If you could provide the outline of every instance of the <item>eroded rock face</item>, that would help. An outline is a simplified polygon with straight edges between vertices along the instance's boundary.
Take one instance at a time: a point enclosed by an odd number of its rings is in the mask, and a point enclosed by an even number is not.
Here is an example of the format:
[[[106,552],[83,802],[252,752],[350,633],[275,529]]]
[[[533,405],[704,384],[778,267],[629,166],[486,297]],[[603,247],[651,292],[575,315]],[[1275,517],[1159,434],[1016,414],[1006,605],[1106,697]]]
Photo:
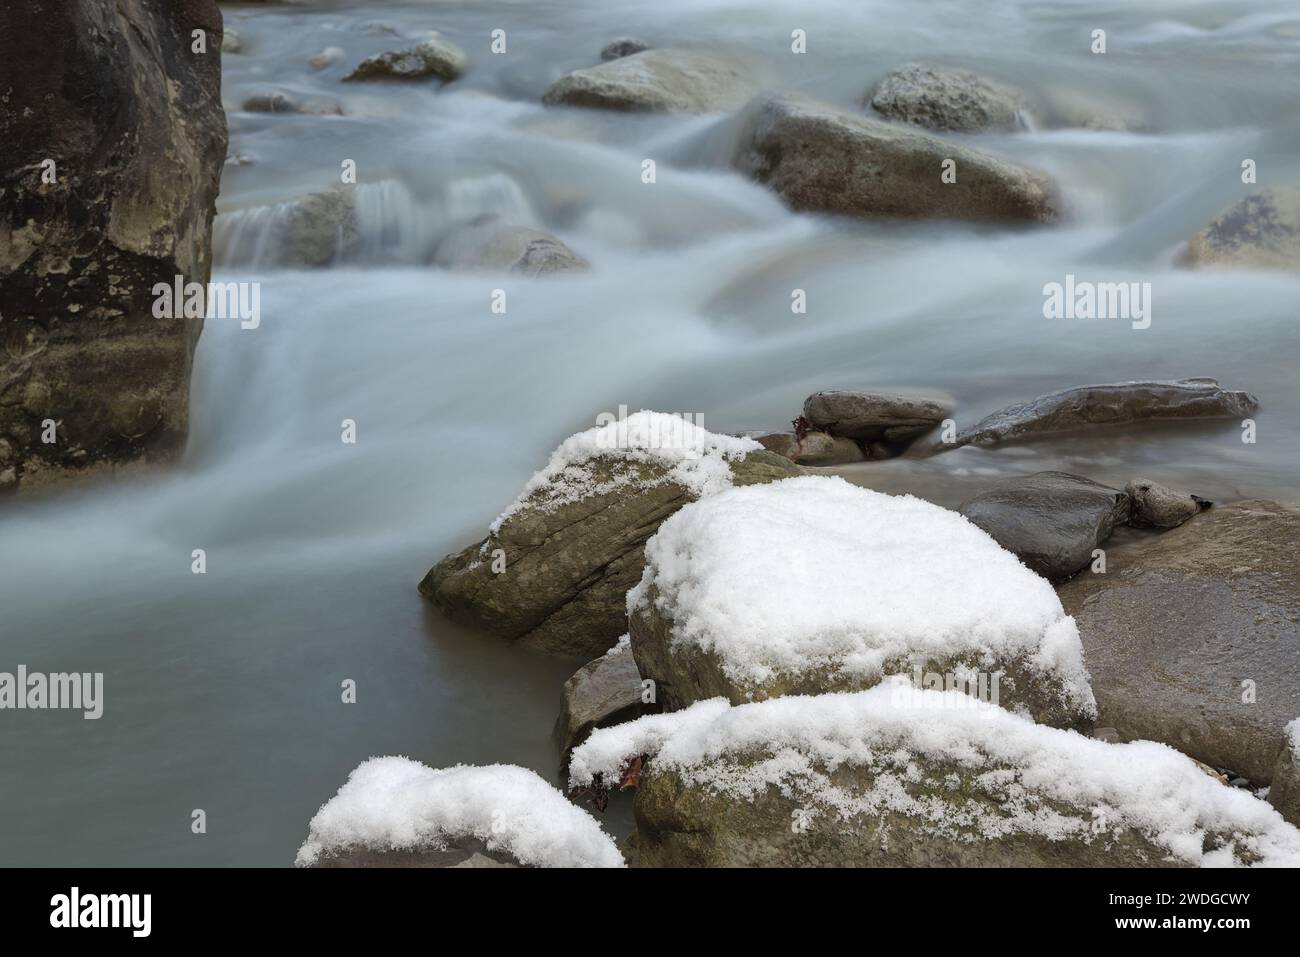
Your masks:
[[[847,113],[800,96],[780,96],[752,106],[734,165],[773,190],[793,209],[877,218],[942,219],[1011,223],[1045,223],[1057,219],[1057,204],[1052,183],[1044,176],[1004,160],[944,140],[923,131]],[[942,182],[943,161],[954,159],[958,173],[956,183]]]
[[[626,592],[640,580],[644,566],[644,544],[664,520],[692,499],[687,489],[665,480],[661,466],[610,459],[594,463],[593,487],[623,482],[615,491],[591,495],[551,509],[525,507],[513,513],[487,539],[439,562],[420,583],[420,591],[451,618],[547,653],[594,656],[602,653],[627,631]],[[775,454],[761,450],[731,463],[732,483],[743,485],[773,481],[801,473],[798,466]],[[506,571],[498,573],[492,569],[498,549]]]
[[[972,444],[989,447],[1006,441],[1031,439],[1039,436],[1087,431],[1098,428],[1139,423],[1204,419],[1239,419],[1249,416],[1259,408],[1259,399],[1247,392],[1224,390],[1213,378],[1190,378],[1170,381],[1131,382],[1083,386],[1054,393],[996,411],[970,427],[960,430],[953,442],[935,446],[936,451]]]
[[[1195,267],[1251,268],[1300,271],[1300,187],[1290,186],[1260,191],[1242,200],[1190,239],[1186,253],[1186,262]]]
[[[869,106],[884,117],[941,132],[1011,131],[1023,128],[1022,114],[1026,107],[1025,99],[1018,91],[970,71],[926,63],[909,63],[891,72],[874,87],[868,97]]]
[[[1126,740],[1145,739],[1164,742],[1214,767],[1229,768],[1260,784],[1272,780],[1282,728],[1300,711],[1300,507],[1260,500],[1218,506],[1167,532],[1107,549],[1107,573],[1081,575],[1057,589],[1063,604],[1078,624],[1102,725],[1114,727]]]
[[[171,2],[67,0],[56,4],[7,3],[0,14],[0,139],[13,162],[0,176],[0,428],[0,489],[32,486],[131,461],[166,461],[181,452],[187,431],[189,374],[202,320],[154,318],[154,284],[209,281],[214,205],[228,140],[220,96],[222,16],[212,0]],[[207,53],[191,53],[193,30],[207,31]],[[56,442],[42,442],[46,420],[56,423]]]
[[[449,81],[458,78],[464,71],[467,59],[463,51],[435,31],[412,48],[387,52],[367,58],[343,78],[344,82],[375,80],[419,80],[433,78]]]
[[[528,275],[588,270],[590,264],[556,237],[544,231],[525,226],[503,223],[493,216],[484,216],[454,231],[438,245],[434,258],[435,265],[449,268],[508,271]]]
[[[1091,565],[1094,550],[1110,537],[1115,527],[1129,520],[1130,495],[1073,474],[1048,471],[1008,480],[962,504],[958,511],[989,534],[1004,548],[1018,556],[1029,568],[1052,581],[1063,581]]]
[[[553,83],[544,94],[544,102],[551,105],[569,105],[628,111],[708,112],[736,109],[757,92],[758,80],[752,66],[728,54],[668,48],[647,50],[613,59],[596,66],[573,71]]]

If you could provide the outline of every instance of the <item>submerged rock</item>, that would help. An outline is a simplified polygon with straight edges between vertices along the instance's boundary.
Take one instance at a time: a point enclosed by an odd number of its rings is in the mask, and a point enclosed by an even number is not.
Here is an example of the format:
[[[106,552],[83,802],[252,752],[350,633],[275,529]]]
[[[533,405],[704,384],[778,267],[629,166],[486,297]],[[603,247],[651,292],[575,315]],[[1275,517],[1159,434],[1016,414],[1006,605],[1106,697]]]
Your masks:
[[[562,707],[555,729],[555,737],[561,753],[563,765],[567,766],[569,753],[595,729],[639,717],[642,712],[642,680],[625,637],[606,654],[585,665],[566,681],[562,693]]]
[[[950,407],[945,399],[874,392],[848,391],[822,391],[809,396],[804,403],[803,416],[816,427],[832,434],[862,441],[885,441],[901,449],[918,437],[938,426],[949,413]]]
[[[1300,710],[1300,507],[1259,500],[1217,506],[1172,530],[1107,549],[1107,573],[1081,575],[1057,589],[1065,609],[1077,621],[1103,724],[1114,727],[1127,739],[1148,739],[1167,743],[1217,768],[1229,768],[1258,783],[1272,779],[1280,732]]]
[[[0,135],[8,161],[0,194],[0,438],[0,490],[14,491],[137,462],[173,461],[183,450],[188,426],[190,371],[203,319],[155,317],[155,284],[206,283],[210,279],[212,218],[227,145],[226,119],[220,101],[221,55],[191,53],[192,31],[201,30],[214,40],[222,34],[222,15],[215,1],[193,0],[182,5],[65,0],[52,4],[0,4],[0,61],[4,66]],[[42,442],[46,419],[56,423],[55,442]]]
[[[966,70],[925,63],[909,63],[893,71],[878,83],[868,96],[869,105],[883,117],[941,132],[1013,131],[1024,128],[1022,114],[1026,108],[1025,97],[1013,88]]]
[[[1058,217],[1053,185],[1045,176],[1006,161],[945,140],[923,131],[847,113],[800,96],[780,96],[757,104],[751,111],[736,158],[736,167],[779,194],[792,209],[876,218],[925,218],[1014,223],[1045,223]],[[956,183],[942,182],[943,163],[950,159],[956,163]]]
[[[1043,435],[1064,434],[1114,426],[1151,422],[1248,417],[1259,408],[1258,399],[1248,392],[1223,390],[1213,378],[1189,378],[1169,381],[1131,382],[1082,386],[1047,395],[999,410],[958,433],[954,441],[936,446],[939,451],[971,444],[987,446],[1013,440],[1031,439]]]
[[[1046,471],[1007,480],[963,503],[958,511],[1024,562],[1032,570],[1053,582],[1064,581],[1092,564],[1094,549],[1109,538],[1115,527],[1129,520],[1130,499],[1127,493],[1070,473]]]
[[[966,681],[1004,706],[1028,712],[1041,721],[1062,726],[1089,728],[1094,712],[1077,634],[1050,586],[956,513],[910,497],[892,497],[853,486],[836,477],[808,476],[765,485],[731,489],[693,503],[665,521],[645,549],[646,572],[627,598],[632,649],[642,676],[655,682],[657,698],[671,711],[718,695],[734,702],[870,688],[890,675],[920,672],[925,680]]]
[[[486,539],[440,561],[420,582],[420,593],[456,620],[544,652],[591,657],[603,653],[627,628],[626,592],[642,577],[645,543],[665,519],[692,500],[734,485],[761,483],[800,474],[800,468],[749,440],[715,435],[673,416],[644,412],[572,437],[555,450],[550,463],[529,482],[520,498],[492,525]]]
[[[268,90],[254,93],[242,102],[241,109],[248,112],[312,114],[317,115],[343,115],[343,108],[337,101],[327,100],[315,100],[301,101],[289,94],[278,90]]]
[[[339,187],[309,194],[300,198],[271,206],[249,208],[225,214],[217,218],[215,232],[217,245],[229,255],[233,246],[237,247],[246,230],[256,231],[259,256],[257,265],[286,268],[326,266],[351,254],[357,247],[360,237],[353,193],[349,188]]]
[[[350,73],[343,77],[344,82],[391,79],[406,80],[418,80],[434,77],[447,81],[457,79],[463,72],[467,62],[465,52],[434,31],[429,36],[410,49],[382,53],[365,59]]]
[[[596,732],[572,755],[570,788],[600,788],[636,784],[633,863],[642,866],[1022,867],[1300,865],[1300,832],[1252,794],[1213,781],[1183,755],[1155,742],[1111,744],[1041,725],[955,692],[917,691],[892,682],[868,691],[771,700],[733,707],[716,700]]]
[[[223,53],[229,53],[236,54],[242,52],[242,42],[240,34],[232,28],[225,28],[222,35],[221,49]]]
[[[1300,186],[1263,190],[1243,199],[1189,240],[1184,260],[1195,267],[1253,268],[1300,271]]]
[[[601,61],[609,61],[633,55],[651,49],[650,45],[634,38],[628,37],[621,37],[613,40],[606,44],[600,52]]]
[[[1128,483],[1125,489],[1131,503],[1130,523],[1135,526],[1163,529],[1173,528],[1212,506],[1211,502],[1190,493],[1176,491],[1147,479],[1138,478]]]
[[[628,111],[713,112],[738,108],[756,92],[758,81],[752,68],[744,61],[732,55],[681,49],[650,49],[566,74],[551,85],[544,94],[544,102],[551,105],[568,105]]]
[[[440,243],[434,254],[434,265],[450,268],[509,271],[529,275],[587,270],[590,264],[556,237],[544,231],[525,226],[503,223],[493,216],[483,216],[455,230]]]

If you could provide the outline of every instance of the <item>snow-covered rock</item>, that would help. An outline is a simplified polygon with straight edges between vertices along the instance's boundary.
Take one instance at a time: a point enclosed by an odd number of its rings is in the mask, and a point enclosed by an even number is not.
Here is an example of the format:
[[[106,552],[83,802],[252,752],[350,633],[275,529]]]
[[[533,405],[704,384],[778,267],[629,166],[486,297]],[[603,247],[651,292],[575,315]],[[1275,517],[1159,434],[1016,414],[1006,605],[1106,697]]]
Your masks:
[[[800,468],[751,440],[712,433],[684,417],[644,410],[571,436],[556,449],[547,465],[530,479],[520,496],[490,525],[488,538],[436,564],[420,584],[420,592],[455,620],[548,652],[596,657],[627,631],[625,593],[642,577],[644,543],[664,519],[688,502],[739,485],[758,483],[800,474]]]
[[[954,691],[922,691],[896,678],[865,692],[787,697],[738,706],[716,699],[596,732],[572,754],[570,787],[617,784],[629,761],[642,757],[635,807],[638,831],[629,849],[641,866],[1145,866],[1300,865],[1300,833],[1264,801],[1215,781],[1179,752],[1155,742],[1112,744],[1032,722]]]
[[[886,675],[920,670],[945,682],[984,678],[985,697],[992,697],[995,677],[999,703],[1055,725],[1086,727],[1096,713],[1077,632],[1050,586],[961,515],[909,496],[889,496],[851,485],[838,477],[809,476],[719,493],[691,504],[666,521],[646,546],[646,568],[639,585],[627,595],[633,651],[642,675],[656,682],[656,694],[669,710],[720,695],[736,703],[782,695],[857,690],[875,685]]]
[[[445,861],[448,848],[482,845],[491,857],[534,867],[622,867],[624,861],[613,840],[592,817],[533,772],[513,765],[461,766],[436,770],[403,757],[378,757],[363,762],[350,775],[348,780],[312,819],[308,837],[295,858],[297,866],[320,866],[356,857],[367,863],[382,862],[387,854],[395,862],[428,866],[479,866],[472,851]]]

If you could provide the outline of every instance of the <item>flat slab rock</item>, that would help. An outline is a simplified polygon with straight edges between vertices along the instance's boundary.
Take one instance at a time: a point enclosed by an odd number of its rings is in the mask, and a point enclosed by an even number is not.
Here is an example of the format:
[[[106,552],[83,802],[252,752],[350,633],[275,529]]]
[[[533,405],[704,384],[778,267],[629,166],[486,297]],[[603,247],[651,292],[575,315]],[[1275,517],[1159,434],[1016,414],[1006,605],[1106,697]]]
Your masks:
[[[868,218],[933,219],[1032,224],[1055,221],[1058,213],[1053,184],[1042,174],[917,129],[849,113],[804,97],[791,95],[759,100],[748,109],[734,162],[737,168],[777,193],[794,210],[858,216]],[[958,173],[956,183],[943,183],[939,174],[945,159],[955,160]]]
[[[568,105],[626,111],[709,112],[737,109],[758,91],[759,80],[750,64],[733,55],[703,51],[666,48],[646,50],[616,57],[593,67],[576,70],[560,78],[546,90],[543,99],[549,105]]]
[[[972,426],[959,431],[953,442],[935,446],[936,451],[972,444],[987,446],[1013,440],[1031,439],[1042,435],[1061,434],[1145,422],[1247,417],[1259,408],[1259,400],[1248,392],[1223,390],[1214,378],[1188,378],[1177,380],[1116,383],[1082,386],[1050,394],[996,411]]]
[[[1004,548],[1016,555],[1032,570],[1052,581],[1063,581],[1091,565],[1094,550],[1112,534],[1114,528],[1129,521],[1130,499],[1127,493],[1070,473],[1046,471],[1008,480],[960,505],[959,512],[994,538]]]
[[[1175,529],[1108,549],[1106,574],[1083,574],[1057,589],[1066,611],[1077,621],[1099,710],[1099,724],[1116,728],[1123,738],[1162,741],[1212,766],[1232,769],[1258,784],[1272,780],[1283,728],[1300,713],[1300,507],[1261,500],[1217,506]]]
[[[945,399],[880,392],[832,390],[815,393],[805,400],[803,414],[815,427],[833,435],[862,440],[883,440],[904,444],[938,426],[949,413],[950,405]]]

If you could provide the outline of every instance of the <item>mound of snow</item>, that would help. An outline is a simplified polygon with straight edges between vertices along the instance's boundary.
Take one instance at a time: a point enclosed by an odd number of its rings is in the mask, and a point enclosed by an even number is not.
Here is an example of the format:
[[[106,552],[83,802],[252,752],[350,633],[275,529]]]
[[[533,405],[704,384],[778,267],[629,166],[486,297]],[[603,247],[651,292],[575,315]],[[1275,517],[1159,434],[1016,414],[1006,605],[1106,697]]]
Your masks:
[[[489,527],[495,535],[504,521],[525,506],[546,510],[632,485],[679,483],[698,498],[730,487],[732,478],[728,462],[752,452],[765,451],[755,440],[712,433],[683,416],[644,410],[568,437],[552,454],[548,464],[529,480],[518,498]],[[630,470],[598,478],[594,466],[598,461],[612,459],[664,468],[664,476],[647,481]]]
[[[649,771],[674,770],[689,784],[744,801],[772,786],[797,799],[812,813],[835,813],[847,818],[897,810],[922,822],[937,835],[959,838],[961,832],[990,840],[1017,834],[1039,835],[1050,840],[1091,840],[1108,832],[1131,827],[1184,863],[1206,866],[1232,865],[1242,860],[1269,865],[1300,866],[1300,833],[1264,801],[1213,780],[1183,755],[1165,745],[1145,741],[1111,744],[1035,723],[955,691],[915,690],[897,677],[864,692],[782,697],[733,707],[723,699],[706,700],[676,713],[649,716],[595,732],[571,754],[570,786],[615,782],[628,759],[649,754]],[[871,769],[871,788],[857,789],[832,783],[831,772],[845,766]],[[995,806],[962,801],[963,785],[995,798]],[[968,770],[966,786],[953,773],[926,780],[926,767]],[[905,785],[925,781],[932,796],[916,796]]]
[[[635,613],[654,593],[657,610],[673,620],[672,650],[687,646],[718,656],[723,674],[740,685],[758,685],[778,675],[794,676],[822,669],[849,679],[880,676],[885,665],[900,658],[937,663],[960,655],[976,661],[1023,660],[1028,668],[1059,676],[1070,704],[1087,714],[1096,713],[1075,622],[1065,614],[1052,586],[960,514],[908,496],[891,496],[856,487],[836,477],[808,476],[728,490],[691,503],[667,519],[646,545],[646,567],[640,583],[628,593],[628,613]]]
[[[572,804],[558,791],[531,770],[509,765],[461,766],[436,770],[403,757],[376,757],[359,764],[333,798],[323,805],[311,821],[308,838],[298,852],[295,863],[300,866],[312,865],[325,853],[359,847],[371,850],[441,850],[456,839],[473,838],[484,842],[489,850],[505,852],[522,865],[540,867],[622,867],[625,863],[615,844],[590,814]]]

